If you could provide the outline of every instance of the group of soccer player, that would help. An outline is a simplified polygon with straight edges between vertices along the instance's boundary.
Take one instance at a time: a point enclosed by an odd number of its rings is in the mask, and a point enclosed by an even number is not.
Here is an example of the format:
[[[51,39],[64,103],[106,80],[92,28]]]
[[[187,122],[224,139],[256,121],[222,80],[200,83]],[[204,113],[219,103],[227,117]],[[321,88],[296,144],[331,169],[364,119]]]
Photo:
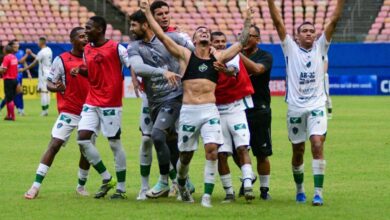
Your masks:
[[[249,152],[251,148],[257,161],[257,171],[260,181],[260,199],[269,200],[270,162],[268,157],[272,155],[270,94],[269,85],[273,55],[257,47],[260,40],[260,29],[251,22],[252,12],[249,6],[244,14],[244,27],[237,42],[226,48],[226,34],[217,31],[213,32],[205,26],[200,26],[196,29],[192,39],[170,26],[169,7],[165,1],[156,0],[150,5],[148,0],[141,0],[141,9],[131,14],[130,21],[131,40],[127,49],[118,43],[105,38],[106,22],[104,18],[96,16],[90,18],[84,27],[75,27],[70,34],[72,49],[55,58],[48,77],[47,90],[57,93],[58,118],[53,127],[51,141],[39,164],[33,184],[24,197],[31,200],[37,197],[42,182],[60,148],[65,145],[74,129],[78,129],[77,141],[80,147],[80,158],[77,191],[80,195],[89,195],[85,188],[90,165],[101,175],[102,184],[94,198],[103,198],[111,188],[117,187],[110,199],[126,199],[126,157],[121,141],[121,129],[123,82],[122,67],[131,68],[133,84],[137,94],[141,93],[142,101],[140,128],[142,136],[139,156],[140,160],[141,187],[137,200],[177,195],[180,201],[194,203],[192,195],[195,189],[189,178],[189,168],[194,153],[198,147],[200,135],[205,149],[204,191],[201,201],[202,206],[211,207],[211,197],[218,171],[226,196],[222,202],[227,203],[236,200],[227,156],[232,156],[242,173],[242,183],[239,194],[249,201],[256,198],[252,187],[258,176],[253,172]],[[324,87],[324,62],[333,32],[341,14],[344,0],[338,0],[336,8],[321,37],[317,41],[314,25],[307,21],[298,27],[296,42],[287,33],[280,15],[273,0],[268,0],[271,15],[280,38],[286,62],[287,88],[286,102],[288,103],[287,124],[289,136],[293,148],[292,168],[297,190],[295,199],[299,203],[307,202],[303,184],[304,169],[303,160],[305,142],[309,136],[313,157],[312,165],[315,189],[312,204],[318,206],[323,204],[323,187],[325,164],[323,152],[327,126],[325,105],[326,93]],[[116,180],[105,166],[95,145],[96,136],[100,132],[107,138],[115,160]],[[150,188],[149,183],[153,145],[156,150],[160,174],[157,184]]]

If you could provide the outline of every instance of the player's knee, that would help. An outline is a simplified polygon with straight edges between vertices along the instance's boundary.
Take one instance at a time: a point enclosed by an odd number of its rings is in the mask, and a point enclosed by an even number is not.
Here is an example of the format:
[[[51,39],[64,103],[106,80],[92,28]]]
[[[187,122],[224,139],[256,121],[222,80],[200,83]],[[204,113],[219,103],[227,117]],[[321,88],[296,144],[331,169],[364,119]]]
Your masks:
[[[226,152],[219,152],[218,155],[218,161],[222,163],[226,163],[225,162],[227,163],[228,157],[228,153]]]
[[[241,156],[248,154],[248,150],[246,146],[240,146],[236,148],[237,153],[240,157]]]
[[[150,146],[152,144],[152,140],[150,136],[148,135],[143,135],[142,138],[141,142],[142,140],[142,145],[145,146]]]
[[[182,163],[184,165],[188,165],[190,162],[191,161],[193,152],[181,152],[180,155],[180,163]]]
[[[265,156],[261,155],[256,157],[258,163],[260,163],[260,164],[269,162],[268,156]]]
[[[218,145],[216,144],[205,144],[206,159],[209,160],[217,160],[218,158]]]
[[[159,147],[165,145],[166,141],[166,133],[163,131],[159,129],[153,129],[151,136],[151,137],[156,148],[157,149],[161,148]]]
[[[78,141],[89,140],[91,140],[91,138],[93,134],[93,132],[91,131],[85,130],[82,130],[78,131]]]

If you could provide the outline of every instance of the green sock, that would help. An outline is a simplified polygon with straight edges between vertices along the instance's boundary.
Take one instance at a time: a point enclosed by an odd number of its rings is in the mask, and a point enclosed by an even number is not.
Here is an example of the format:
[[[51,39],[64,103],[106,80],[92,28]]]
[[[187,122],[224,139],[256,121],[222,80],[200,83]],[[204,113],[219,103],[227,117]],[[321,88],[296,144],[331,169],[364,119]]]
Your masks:
[[[93,166],[98,173],[101,174],[107,170],[105,166],[102,161],[99,161],[97,164],[93,165]]]
[[[125,182],[126,178],[126,170],[122,170],[124,171],[120,171],[116,172],[116,174],[118,182]]]
[[[298,184],[302,184],[304,179],[304,173],[294,173],[293,175],[295,183]]]
[[[169,171],[169,176],[171,180],[175,180],[177,176],[177,173],[175,169],[173,169]]]
[[[314,175],[314,187],[323,188],[324,176],[325,175]]]
[[[35,182],[39,183],[43,183],[42,182],[45,177],[46,176],[39,175],[41,174],[36,174],[35,181]]]
[[[148,176],[150,175],[151,165],[140,165],[140,172],[141,176]]]
[[[204,193],[207,194],[212,195],[213,190],[214,188],[214,184],[210,183],[204,183]]]
[[[85,178],[84,180],[79,178],[78,180],[78,184],[81,186],[84,186],[85,185],[87,180]]]

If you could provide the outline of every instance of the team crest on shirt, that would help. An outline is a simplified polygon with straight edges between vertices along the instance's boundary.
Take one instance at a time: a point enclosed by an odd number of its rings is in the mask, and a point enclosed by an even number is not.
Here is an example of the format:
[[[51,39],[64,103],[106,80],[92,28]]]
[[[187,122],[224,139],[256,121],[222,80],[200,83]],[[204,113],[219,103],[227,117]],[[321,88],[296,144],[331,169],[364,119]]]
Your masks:
[[[311,61],[310,61],[305,65],[309,68],[311,67]]]
[[[208,66],[207,65],[203,63],[203,64],[198,67],[198,70],[201,72],[205,72],[208,68]]]

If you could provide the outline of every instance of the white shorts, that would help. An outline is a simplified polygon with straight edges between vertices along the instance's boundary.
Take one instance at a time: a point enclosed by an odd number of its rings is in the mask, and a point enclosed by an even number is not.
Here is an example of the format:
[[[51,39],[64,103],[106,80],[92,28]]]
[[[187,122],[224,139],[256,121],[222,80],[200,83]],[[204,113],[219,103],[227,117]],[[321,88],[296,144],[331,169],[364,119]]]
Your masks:
[[[218,152],[225,152],[231,154],[233,153],[233,146],[236,148],[241,146],[245,146],[249,147],[250,141],[250,134],[246,116],[245,111],[234,112],[236,113],[226,114],[221,114],[221,124],[223,136],[223,145],[219,146]]]
[[[179,135],[178,145],[179,151],[182,152],[194,151],[197,150],[199,138],[199,135],[201,135],[203,142],[203,144],[214,143],[219,145],[223,144],[223,139],[221,126],[220,121],[220,116],[217,107],[213,104],[204,104],[200,105],[183,105],[180,112],[178,137]]]
[[[323,105],[322,107],[310,108],[296,108],[290,107],[288,108],[287,117],[288,134],[290,141],[294,144],[305,142],[310,136],[315,135],[326,135],[327,129],[327,118],[325,108]]]
[[[145,94],[143,93],[141,94],[142,102],[140,118],[140,130],[143,136],[150,136],[152,132],[153,125],[152,120],[150,114],[150,110],[147,98]]]
[[[81,116],[68,113],[60,113],[52,129],[52,137],[55,138],[62,140],[66,143],[63,144],[64,147],[68,140],[71,135],[72,131],[77,127],[79,122],[81,118]]]
[[[121,127],[122,113],[122,107],[107,107],[103,108],[89,105],[85,104],[82,111],[81,115],[81,119],[78,126],[78,130],[87,130],[95,132],[97,134],[100,129],[101,129],[103,136],[108,137],[114,137],[117,133]]]
[[[38,91],[41,92],[48,92],[47,85],[47,78],[45,77],[38,77]]]

